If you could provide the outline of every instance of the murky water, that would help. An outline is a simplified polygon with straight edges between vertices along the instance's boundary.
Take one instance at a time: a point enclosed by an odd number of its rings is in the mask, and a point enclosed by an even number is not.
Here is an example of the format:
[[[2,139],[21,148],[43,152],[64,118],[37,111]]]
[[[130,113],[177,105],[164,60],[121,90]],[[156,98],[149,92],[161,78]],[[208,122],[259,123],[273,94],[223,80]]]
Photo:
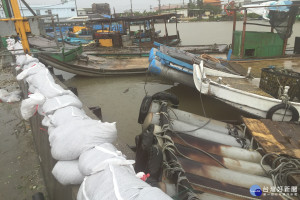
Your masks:
[[[240,112],[219,101],[199,94],[195,89],[180,85],[175,85],[159,78],[160,77],[141,75],[143,76],[116,77],[94,78],[76,76],[65,82],[68,86],[77,87],[80,98],[85,105],[90,106],[101,106],[104,120],[111,122],[116,121],[117,123],[119,137],[125,142],[129,144],[134,144],[134,137],[141,132],[141,126],[137,123],[139,108],[146,91],[150,95],[160,91],[168,91],[177,95],[180,100],[180,109],[197,114],[204,115],[203,109],[201,106],[200,100],[202,99],[206,115],[215,119],[228,120],[238,120],[240,116]],[[231,43],[232,26],[232,22],[199,22],[197,23],[182,23],[178,24],[183,45],[223,43],[227,44]],[[294,32],[292,37],[288,43],[293,45],[295,35],[300,36],[300,23],[297,23],[294,28]],[[270,28],[253,26],[248,26],[248,30],[253,30],[268,31]],[[175,24],[168,24],[169,34],[175,34]],[[156,30],[161,29],[164,35],[164,24],[157,24]],[[237,22],[237,29],[241,29],[242,22]],[[285,61],[288,65],[292,66],[293,62]],[[146,79],[147,83],[145,84]]]

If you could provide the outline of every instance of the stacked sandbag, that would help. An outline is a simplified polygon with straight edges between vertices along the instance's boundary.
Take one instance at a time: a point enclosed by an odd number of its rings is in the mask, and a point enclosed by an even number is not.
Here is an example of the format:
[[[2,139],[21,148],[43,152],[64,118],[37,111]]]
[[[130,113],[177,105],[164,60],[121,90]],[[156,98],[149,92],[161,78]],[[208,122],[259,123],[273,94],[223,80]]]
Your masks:
[[[16,55],[16,67],[20,72],[16,79],[22,80],[28,83],[29,91],[29,98],[22,101],[21,111],[24,119],[27,120],[37,113],[43,116],[42,124],[48,127],[48,131],[51,153],[54,159],[58,160],[52,171],[53,176],[62,184],[66,185],[81,184],[77,198],[78,200],[125,199],[171,199],[159,189],[153,188],[136,176],[133,168],[134,160],[126,160],[126,157],[111,144],[116,140],[117,132],[115,123],[109,123],[91,119],[85,113],[82,108],[82,103],[71,91],[63,89],[60,85],[56,84],[48,69],[39,60],[28,55]],[[8,48],[14,53],[20,53],[20,42],[15,43],[14,40],[10,39]]]

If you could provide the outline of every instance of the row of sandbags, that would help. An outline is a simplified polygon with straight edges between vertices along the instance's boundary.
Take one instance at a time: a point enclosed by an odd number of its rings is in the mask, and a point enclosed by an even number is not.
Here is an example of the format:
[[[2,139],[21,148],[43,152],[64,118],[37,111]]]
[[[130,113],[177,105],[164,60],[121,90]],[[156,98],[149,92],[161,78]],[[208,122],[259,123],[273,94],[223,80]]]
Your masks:
[[[22,80],[28,83],[28,98],[23,100],[21,104],[21,114],[26,121],[36,114],[43,116],[42,124],[48,127],[48,132],[51,149],[51,153],[54,159],[58,161],[51,172],[62,185],[81,184],[77,197],[78,200],[122,199],[172,199],[157,188],[152,187],[137,177],[133,168],[134,160],[126,160],[126,157],[111,144],[116,139],[117,135],[116,124],[94,120],[87,116],[82,108],[82,103],[71,91],[63,89],[60,85],[56,84],[52,76],[46,67],[35,58],[29,55],[16,55],[16,70],[18,71],[17,80]],[[23,52],[21,42],[16,42],[12,39],[7,39],[8,48],[14,54],[18,54]]]

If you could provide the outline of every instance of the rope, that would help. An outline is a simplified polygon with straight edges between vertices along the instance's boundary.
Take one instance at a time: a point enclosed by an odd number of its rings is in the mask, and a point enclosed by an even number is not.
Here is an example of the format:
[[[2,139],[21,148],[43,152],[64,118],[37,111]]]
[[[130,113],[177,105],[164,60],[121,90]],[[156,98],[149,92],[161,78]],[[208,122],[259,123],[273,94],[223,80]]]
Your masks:
[[[272,177],[273,182],[275,186],[287,186],[288,184],[288,177],[291,175],[296,174],[300,174],[300,159],[293,158],[276,154],[277,153],[268,153],[262,157],[260,164],[263,169],[266,173],[267,174]],[[264,167],[263,163],[265,159],[270,156],[276,156],[271,165],[272,169],[268,170]]]

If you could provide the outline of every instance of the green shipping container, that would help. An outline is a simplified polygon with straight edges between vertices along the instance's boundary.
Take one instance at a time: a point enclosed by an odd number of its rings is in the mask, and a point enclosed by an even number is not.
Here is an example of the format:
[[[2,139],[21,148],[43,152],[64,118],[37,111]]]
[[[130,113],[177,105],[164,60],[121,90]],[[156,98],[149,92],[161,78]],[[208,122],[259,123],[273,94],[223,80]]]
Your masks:
[[[246,31],[245,35],[244,52],[244,58],[255,58],[272,57],[281,56],[283,48],[284,42],[279,36],[277,33],[267,32],[262,32]],[[242,39],[242,31],[235,31],[234,34],[234,48],[233,55],[238,57],[242,57],[240,55]]]

